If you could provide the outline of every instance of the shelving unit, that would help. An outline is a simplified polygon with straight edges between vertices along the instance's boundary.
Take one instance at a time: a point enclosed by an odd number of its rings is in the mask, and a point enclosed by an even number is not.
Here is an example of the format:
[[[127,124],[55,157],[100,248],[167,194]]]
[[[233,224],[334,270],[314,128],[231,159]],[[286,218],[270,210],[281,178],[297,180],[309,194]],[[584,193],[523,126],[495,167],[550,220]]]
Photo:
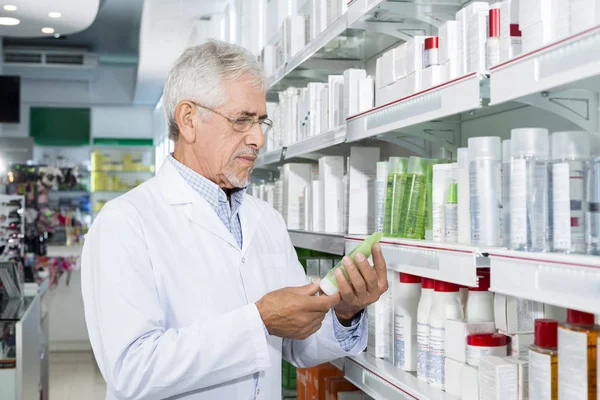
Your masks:
[[[370,396],[376,399],[443,400],[457,400],[457,398],[448,394],[441,390],[433,388],[428,384],[418,379],[415,375],[396,368],[389,363],[380,359],[375,358],[365,352],[360,355],[346,358],[344,366],[345,378]]]
[[[344,255],[345,247],[345,238],[343,234],[333,234],[292,230],[288,230],[292,242],[295,247],[303,248],[338,255]]]
[[[284,159],[287,160],[297,157],[302,157],[314,152],[330,148],[345,142],[346,138],[346,126],[342,124],[342,126],[324,133],[313,136],[293,144],[286,148],[284,155]]]
[[[257,168],[264,167],[273,164],[279,163],[282,159],[283,148],[278,149],[260,154],[257,159],[255,166]]]
[[[491,290],[495,292],[537,301],[567,308],[572,308],[600,315],[600,257],[596,256],[550,253],[533,253],[495,249],[489,251],[491,262]]]

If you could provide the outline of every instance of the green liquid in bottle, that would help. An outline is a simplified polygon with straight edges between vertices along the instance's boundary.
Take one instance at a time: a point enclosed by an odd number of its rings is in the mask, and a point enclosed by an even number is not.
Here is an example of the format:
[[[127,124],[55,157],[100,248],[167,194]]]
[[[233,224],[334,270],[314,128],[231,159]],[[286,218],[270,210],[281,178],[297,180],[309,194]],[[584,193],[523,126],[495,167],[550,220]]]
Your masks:
[[[411,157],[409,163],[409,172],[406,176],[406,182],[404,186],[404,193],[402,203],[402,217],[400,227],[401,237],[413,239],[424,239],[425,229],[425,219],[427,204],[427,172],[428,160],[417,157]]]
[[[405,181],[408,159],[397,157],[390,157],[389,163],[390,167],[390,172],[388,176],[384,220],[384,235],[390,237],[400,237],[400,224],[402,205],[402,197],[404,192],[403,177]]]

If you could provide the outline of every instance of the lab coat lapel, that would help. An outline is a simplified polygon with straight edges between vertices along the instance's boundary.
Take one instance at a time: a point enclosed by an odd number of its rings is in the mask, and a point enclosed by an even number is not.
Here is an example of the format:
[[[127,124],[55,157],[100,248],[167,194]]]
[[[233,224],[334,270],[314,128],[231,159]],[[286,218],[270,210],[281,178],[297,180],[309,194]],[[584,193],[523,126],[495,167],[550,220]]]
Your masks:
[[[244,199],[239,212],[242,231],[243,244],[242,249],[242,254],[245,254],[256,232],[261,216],[260,212],[257,208],[253,207],[253,203],[251,198],[245,194]]]
[[[185,205],[187,214],[191,222],[202,227],[209,233],[211,233],[225,241],[239,251],[239,247],[234,237],[227,229],[214,210],[206,200],[189,185],[179,173],[167,158],[158,174],[158,176],[163,196],[168,205]]]

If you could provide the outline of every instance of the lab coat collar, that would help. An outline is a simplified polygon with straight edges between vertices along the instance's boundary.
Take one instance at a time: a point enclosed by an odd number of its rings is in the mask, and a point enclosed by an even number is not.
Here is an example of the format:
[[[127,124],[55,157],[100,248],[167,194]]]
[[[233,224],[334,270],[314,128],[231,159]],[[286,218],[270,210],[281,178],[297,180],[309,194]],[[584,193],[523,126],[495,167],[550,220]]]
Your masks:
[[[187,205],[187,213],[191,221],[217,236],[239,251],[239,247],[235,239],[220,219],[215,211],[205,199],[189,185],[169,161],[166,159],[158,174],[158,179],[162,194],[167,204],[172,205]],[[241,219],[242,225],[243,241],[244,249],[246,246],[246,241],[244,223],[244,219]]]
[[[254,202],[258,201],[245,194],[239,213],[242,230],[242,254],[245,254],[250,245],[258,226],[258,224],[262,217],[258,205]]]

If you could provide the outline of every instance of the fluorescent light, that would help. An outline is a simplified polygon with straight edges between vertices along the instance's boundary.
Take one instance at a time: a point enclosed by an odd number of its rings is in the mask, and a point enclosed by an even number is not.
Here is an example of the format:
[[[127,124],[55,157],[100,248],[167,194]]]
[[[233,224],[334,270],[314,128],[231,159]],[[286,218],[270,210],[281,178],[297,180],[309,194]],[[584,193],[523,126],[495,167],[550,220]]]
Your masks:
[[[55,32],[54,28],[49,27],[45,27],[41,29],[41,32],[47,34],[53,34]]]
[[[55,38],[59,38],[62,36],[58,33],[55,33],[54,36]]]
[[[17,11],[17,7],[14,5],[6,5],[3,7],[5,11]]]
[[[14,26],[19,24],[20,22],[20,20],[15,18],[7,17],[0,17],[0,25],[10,26]]]
[[[59,12],[49,12],[48,15],[50,18],[61,18],[62,16],[63,15]]]

